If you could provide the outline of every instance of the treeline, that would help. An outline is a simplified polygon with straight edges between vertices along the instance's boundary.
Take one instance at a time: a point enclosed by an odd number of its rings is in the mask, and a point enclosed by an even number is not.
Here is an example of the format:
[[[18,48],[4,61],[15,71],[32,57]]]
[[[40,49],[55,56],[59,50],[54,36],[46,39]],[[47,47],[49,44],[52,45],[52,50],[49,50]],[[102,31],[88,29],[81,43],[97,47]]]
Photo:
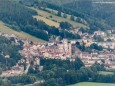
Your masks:
[[[75,61],[66,60],[50,59],[41,59],[40,64],[42,67],[43,65],[43,69],[42,71],[40,70],[38,65],[35,66],[31,65],[29,69],[28,74],[26,74],[18,76],[13,77],[5,78],[0,79],[0,85],[7,86],[12,86],[20,83],[20,84],[24,85],[29,84],[31,84],[35,82],[40,80],[41,81],[42,79],[43,83],[39,84],[35,83],[37,84],[34,86],[39,86],[37,85],[44,86],[64,86],[73,84],[81,82],[94,82],[111,83],[115,83],[115,78],[114,80],[115,74],[115,72],[112,73],[114,74],[109,75],[105,75],[98,73],[101,71],[106,71],[104,67],[104,65],[99,65],[101,64],[96,63],[90,67],[85,67],[82,61],[78,58],[76,58]],[[3,84],[8,84],[6,85]]]
[[[14,77],[2,78],[0,80],[0,86],[17,86],[15,85],[20,83],[24,85],[25,84],[32,84],[33,83],[38,79],[34,76],[24,74],[19,76]]]
[[[82,51],[85,52],[89,52],[90,53],[94,51],[94,50],[98,51],[102,51],[104,48],[101,46],[94,43],[93,42],[90,46],[86,47],[84,42],[81,43],[77,42],[75,43],[77,44],[75,44],[77,48],[78,48]]]
[[[13,84],[23,83],[21,84],[30,84],[34,83],[37,79],[35,76],[23,74],[23,75],[18,76],[14,77],[9,77],[8,80],[11,80],[9,81]]]
[[[111,75],[110,76],[108,80],[108,77],[110,75],[104,76],[106,75],[100,75],[99,72],[101,71],[105,71],[104,65],[99,65],[101,64],[96,63],[90,67],[85,67],[82,61],[78,58],[77,57],[75,61],[64,60],[48,59],[41,59],[41,65],[44,66],[43,71],[38,71],[36,66],[35,68],[36,70],[33,69],[33,67],[30,67],[29,72],[29,74],[34,74],[35,76],[40,78],[44,80],[45,82],[40,85],[43,86],[64,86],[77,83],[81,82],[85,82],[89,81],[94,82],[105,82],[105,80],[107,80],[106,83],[115,83],[113,79],[114,75],[115,74]],[[110,82],[109,80],[110,78],[111,80]],[[104,78],[106,79],[103,79]]]

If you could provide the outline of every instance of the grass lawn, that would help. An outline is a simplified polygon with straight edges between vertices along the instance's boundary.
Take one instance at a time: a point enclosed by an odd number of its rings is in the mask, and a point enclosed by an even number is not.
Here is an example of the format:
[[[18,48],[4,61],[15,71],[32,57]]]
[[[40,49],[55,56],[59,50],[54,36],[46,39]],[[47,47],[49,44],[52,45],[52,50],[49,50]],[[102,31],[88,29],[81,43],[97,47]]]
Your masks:
[[[70,86],[115,86],[115,84],[105,83],[100,83],[88,82],[84,82],[80,83],[72,85],[67,85]]]
[[[0,32],[9,34],[13,34],[20,38],[21,39],[28,39],[28,40],[37,42],[44,43],[45,41],[33,36],[28,34],[29,33],[22,32],[18,32],[14,30],[9,28],[10,27],[4,26],[6,25],[2,22],[0,22]]]
[[[100,70],[99,74],[104,75],[108,75],[115,74],[113,72],[101,71]]]
[[[68,18],[67,19],[62,17],[58,17],[58,16],[52,14],[42,10],[36,9],[35,8],[30,8],[34,10],[39,14],[37,16],[32,16],[38,19],[44,21],[46,24],[50,25],[50,26],[53,25],[53,26],[57,26],[57,23],[59,23],[65,21],[73,25],[73,27],[83,27],[83,28],[88,28],[87,26],[80,23],[79,23],[69,20]],[[40,14],[42,17],[44,17],[44,18],[39,17]],[[50,18],[51,15],[54,17]],[[46,18],[49,18],[47,20],[45,20]],[[54,20],[58,22],[55,22],[53,21]],[[52,22],[53,21],[53,23],[51,24],[50,22]],[[48,22],[49,19],[49,22]],[[68,16],[69,16],[69,15]],[[45,19],[44,19],[45,18]]]

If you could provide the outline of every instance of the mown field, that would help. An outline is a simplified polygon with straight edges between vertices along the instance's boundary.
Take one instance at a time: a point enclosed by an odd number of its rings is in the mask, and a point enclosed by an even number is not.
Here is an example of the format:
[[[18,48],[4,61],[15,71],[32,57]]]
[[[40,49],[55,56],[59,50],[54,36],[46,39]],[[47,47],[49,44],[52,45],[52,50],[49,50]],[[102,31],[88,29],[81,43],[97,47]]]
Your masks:
[[[21,39],[28,39],[28,40],[37,42],[44,43],[45,41],[30,35],[26,33],[21,31],[22,32],[18,32],[8,27],[2,22],[0,22],[0,32],[9,34],[13,34],[20,38]]]
[[[101,71],[100,70],[99,74],[104,75],[110,75],[115,74],[113,72]]]
[[[68,85],[71,86],[115,86],[115,84],[105,83],[99,83],[87,82],[84,82],[76,84],[72,85]]]
[[[33,17],[39,20],[41,20],[45,22],[47,24],[51,26],[57,26],[55,27],[59,26],[59,23],[65,21],[73,25],[73,27],[78,27],[89,28],[87,26],[80,23],[79,23],[72,21],[69,19],[70,15],[68,15],[68,18],[59,17],[57,16],[42,10],[37,9],[33,8],[31,9],[35,10],[38,14],[39,15],[33,16]],[[51,15],[52,17],[53,18],[50,17]],[[56,12],[55,10],[54,12]],[[51,10],[51,9],[50,8],[50,10]]]

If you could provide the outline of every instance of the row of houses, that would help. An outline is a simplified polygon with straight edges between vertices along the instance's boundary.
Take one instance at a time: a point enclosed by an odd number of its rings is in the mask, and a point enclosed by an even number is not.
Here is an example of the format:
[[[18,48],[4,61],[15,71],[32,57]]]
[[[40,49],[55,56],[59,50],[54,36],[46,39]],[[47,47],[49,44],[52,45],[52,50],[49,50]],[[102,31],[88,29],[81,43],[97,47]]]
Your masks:
[[[83,52],[79,50],[76,46],[74,46],[72,45],[76,43],[76,41],[74,40],[72,40],[68,42],[68,41],[69,40],[65,39],[57,42],[48,42],[48,43],[44,45],[36,44],[32,44],[32,45],[27,42],[28,43],[24,43],[24,47],[23,51],[22,51],[25,56],[25,57],[29,58],[27,57],[38,57],[47,58],[56,59],[60,59],[64,60],[73,58],[74,57],[80,57],[83,62],[84,62],[86,66],[90,66],[94,64],[96,62],[101,63],[99,64],[103,63],[103,60],[105,65],[108,68],[115,68],[114,61],[115,57],[115,53],[113,52],[108,51],[107,53],[107,51],[105,52],[103,51],[99,53],[98,52],[92,53],[91,54],[87,52]],[[29,56],[28,54],[29,52]]]
[[[63,40],[58,42],[54,42],[50,43],[52,42],[47,43],[44,45],[36,44],[32,44],[32,45],[28,43],[29,42],[24,43],[24,47],[21,53],[22,54],[27,58],[30,58],[31,56],[38,57],[50,58],[55,59],[53,58],[57,59],[55,58],[60,59],[64,59],[69,58],[73,55],[72,54],[71,50],[72,52],[71,45],[72,47],[71,43],[69,43],[67,39],[65,39]]]
[[[84,62],[85,66],[91,66],[96,62],[100,63],[101,65],[103,63],[104,64],[106,68],[115,68],[115,53],[113,52],[108,52],[96,53],[98,52],[92,53],[84,52],[80,51],[77,47],[73,46],[75,47],[73,48],[75,52],[73,53],[78,57],[80,57],[83,62]]]
[[[3,71],[1,75],[0,76],[1,77],[7,77],[16,76],[20,75],[24,73],[24,66],[15,65],[17,66],[13,66],[10,70]]]

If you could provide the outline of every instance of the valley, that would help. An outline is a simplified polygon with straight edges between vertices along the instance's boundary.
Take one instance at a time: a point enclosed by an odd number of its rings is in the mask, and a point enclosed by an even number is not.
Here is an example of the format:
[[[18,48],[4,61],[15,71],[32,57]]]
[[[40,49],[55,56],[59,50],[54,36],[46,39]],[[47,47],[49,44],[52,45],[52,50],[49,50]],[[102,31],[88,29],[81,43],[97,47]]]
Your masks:
[[[0,86],[114,86],[115,84],[115,32],[114,15],[115,11],[112,9],[114,8],[113,3],[111,6],[105,2],[110,0],[101,0],[104,2],[102,3],[98,0],[94,0],[95,2],[91,0],[0,0]]]

